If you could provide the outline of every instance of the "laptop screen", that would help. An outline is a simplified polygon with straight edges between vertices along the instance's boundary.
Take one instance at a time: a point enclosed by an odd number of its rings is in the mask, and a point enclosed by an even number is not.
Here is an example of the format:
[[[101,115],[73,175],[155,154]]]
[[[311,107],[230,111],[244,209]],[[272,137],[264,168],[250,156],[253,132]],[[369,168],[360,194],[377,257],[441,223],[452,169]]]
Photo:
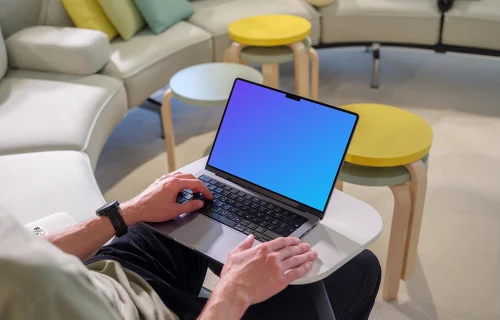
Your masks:
[[[233,87],[209,160],[208,165],[309,207],[324,212],[357,121],[357,115],[339,109],[291,95],[237,78]]]

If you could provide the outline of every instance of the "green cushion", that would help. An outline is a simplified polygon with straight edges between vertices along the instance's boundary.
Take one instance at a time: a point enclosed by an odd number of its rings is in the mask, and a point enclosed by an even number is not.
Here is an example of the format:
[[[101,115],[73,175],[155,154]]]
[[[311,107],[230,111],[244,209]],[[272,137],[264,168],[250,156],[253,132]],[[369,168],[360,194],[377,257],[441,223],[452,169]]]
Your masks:
[[[122,38],[128,40],[134,36],[145,24],[145,21],[135,6],[132,0],[98,0],[100,5]]]
[[[191,4],[186,0],[134,0],[135,4],[154,33],[158,34],[161,33],[176,23],[190,16],[193,12]]]
[[[399,185],[410,181],[411,177],[409,171],[404,166],[388,167],[374,167],[362,166],[344,162],[340,173],[338,179],[345,182],[358,185],[369,186],[388,186]],[[429,153],[422,160],[427,167],[428,164]]]
[[[264,47],[249,46],[243,49],[240,56],[244,61],[258,63],[282,63],[294,60],[294,54],[292,49],[288,46]],[[303,40],[303,42],[307,52],[311,47],[311,41],[309,37]]]

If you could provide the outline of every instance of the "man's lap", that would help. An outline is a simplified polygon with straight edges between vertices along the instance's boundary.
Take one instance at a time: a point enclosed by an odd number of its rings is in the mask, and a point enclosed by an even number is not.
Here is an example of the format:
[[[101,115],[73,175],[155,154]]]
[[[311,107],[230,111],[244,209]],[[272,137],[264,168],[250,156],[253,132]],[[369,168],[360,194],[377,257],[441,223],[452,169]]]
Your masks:
[[[95,256],[86,263],[90,263],[101,260],[113,260],[118,262],[125,268],[138,274],[151,285],[161,298],[167,307],[177,314],[182,319],[195,318],[201,311],[207,299],[197,298],[206,274],[208,259],[197,253],[153,231],[147,227],[139,224],[129,228],[129,232],[125,236],[115,239],[111,244],[100,249]],[[324,280],[331,303],[337,319],[365,319],[366,309],[370,310],[373,305],[372,301],[376,295],[380,281],[380,266],[377,259],[371,252],[366,250]],[[254,319],[274,319],[278,318],[295,319],[315,319],[315,309],[307,286],[290,286],[282,292],[261,304],[252,306],[243,318]],[[358,305],[362,305],[364,310],[356,314]]]

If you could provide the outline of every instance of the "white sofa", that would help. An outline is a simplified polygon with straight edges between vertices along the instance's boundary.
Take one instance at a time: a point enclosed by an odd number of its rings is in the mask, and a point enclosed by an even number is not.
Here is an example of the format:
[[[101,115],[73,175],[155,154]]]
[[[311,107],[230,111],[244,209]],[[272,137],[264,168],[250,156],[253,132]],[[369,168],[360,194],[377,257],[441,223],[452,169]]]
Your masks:
[[[77,221],[88,218],[104,201],[93,175],[100,151],[112,131],[125,115],[128,109],[141,103],[151,94],[165,85],[174,73],[190,65],[219,60],[230,42],[227,32],[228,24],[242,17],[267,13],[282,13],[298,15],[309,19],[312,24],[311,38],[315,46],[337,46],[378,42],[399,45],[460,48],[469,47],[500,51],[500,2],[496,0],[457,0],[452,9],[443,15],[439,11],[436,0],[338,0],[327,6],[316,9],[305,0],[193,0],[194,14],[186,21],[179,22],[160,35],[155,35],[146,27],[129,41],[117,39],[108,44],[99,40],[100,34],[75,29],[59,0],[2,0],[0,6],[0,58],[0,207],[17,217],[22,223],[27,224],[56,212],[66,212]],[[50,54],[57,45],[65,46],[68,39],[67,50]],[[7,39],[11,60],[7,59],[3,38]],[[30,38],[40,39],[30,44]],[[82,49],[75,53],[75,46]]]

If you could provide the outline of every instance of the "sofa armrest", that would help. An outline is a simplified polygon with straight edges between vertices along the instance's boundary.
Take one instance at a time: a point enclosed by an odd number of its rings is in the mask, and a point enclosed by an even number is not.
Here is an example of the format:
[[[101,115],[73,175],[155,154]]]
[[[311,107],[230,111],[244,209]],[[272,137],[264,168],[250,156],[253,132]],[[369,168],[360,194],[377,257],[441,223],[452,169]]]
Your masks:
[[[74,217],[67,213],[63,212],[59,212],[48,216],[25,225],[29,230],[38,235],[42,235],[54,232],[76,224],[78,221]]]
[[[110,59],[110,47],[108,39],[104,33],[94,30],[65,27],[37,26],[23,29],[9,37],[5,42],[10,66],[15,68],[36,70],[70,74],[87,75],[93,74],[99,71]]]

